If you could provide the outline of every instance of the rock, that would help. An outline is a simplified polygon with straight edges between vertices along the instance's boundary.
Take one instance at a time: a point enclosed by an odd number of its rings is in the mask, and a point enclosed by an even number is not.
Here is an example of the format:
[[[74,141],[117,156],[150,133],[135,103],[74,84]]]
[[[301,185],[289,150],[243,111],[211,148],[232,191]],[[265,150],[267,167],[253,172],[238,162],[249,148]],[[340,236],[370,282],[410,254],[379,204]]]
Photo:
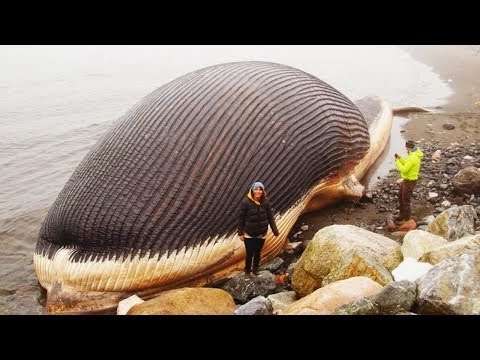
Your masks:
[[[391,271],[395,281],[409,280],[407,281],[414,281],[422,276],[430,270],[433,266],[428,263],[421,263],[410,257],[407,257],[398,267]]]
[[[402,231],[409,232],[412,230],[416,229],[417,226],[415,220],[411,219],[410,219],[404,223],[400,226],[399,225],[398,231]]]
[[[379,309],[377,304],[371,300],[367,298],[361,298],[340,306],[331,315],[379,315]]]
[[[150,314],[163,315],[224,315],[233,314],[235,310],[235,304],[231,295],[224,290],[213,288],[180,288],[163,292],[154,298],[134,306],[128,311],[127,315],[146,315]]]
[[[433,154],[431,158],[434,161],[440,161],[442,158],[442,154],[441,150],[436,150]]]
[[[445,259],[453,257],[461,253],[472,251],[480,250],[480,234],[468,236],[446,244],[426,252],[421,256],[420,261],[429,263],[434,265],[440,262]]]
[[[437,216],[433,222],[427,227],[427,231],[429,232],[443,237],[449,241],[455,240],[469,234],[474,234],[474,223],[478,218],[475,209],[470,205],[457,206],[455,205],[446,210]]]
[[[466,253],[460,254],[452,258],[445,259],[436,265],[425,275],[416,281],[418,285],[417,306],[417,312],[421,314],[471,315],[480,312],[480,266],[480,250],[470,253]]]
[[[452,181],[452,184],[455,190],[458,192],[470,194],[480,193],[480,170],[473,166],[469,166],[459,171],[454,177]]]
[[[374,193],[371,191],[366,191],[366,192],[359,201],[363,203],[373,203],[374,197]]]
[[[385,227],[385,230],[389,232],[394,232],[396,229],[396,225],[394,221],[392,220],[390,220]]]
[[[284,260],[283,259],[279,257],[276,257],[264,265],[261,265],[259,269],[262,270],[266,270],[271,272],[275,272],[284,262]]]
[[[274,314],[278,314],[282,312],[287,306],[294,302],[298,300],[295,292],[293,291],[290,291],[286,292],[282,292],[270,295],[269,295],[267,299],[271,302],[273,308],[273,312]]]
[[[355,276],[366,276],[376,281],[381,285],[385,285],[393,280],[389,271],[397,266],[403,258],[398,243],[388,238],[352,225],[330,225],[317,232],[299,259],[291,278],[292,287],[301,297],[309,294],[318,288],[333,282]]]
[[[440,236],[429,233],[425,231],[419,230],[412,230],[405,235],[401,249],[404,258],[410,257],[416,260],[418,260],[424,253],[439,247],[443,245],[447,244],[447,240]]]
[[[407,280],[393,282],[384,287],[380,293],[370,298],[377,308],[379,314],[395,314],[409,312],[412,308],[416,298],[416,283]]]
[[[392,282],[383,288],[381,292],[376,295],[366,298],[358,299],[338,307],[333,313],[335,315],[392,315],[409,313],[412,308],[415,300],[417,284],[413,282],[404,280]]]
[[[382,286],[376,282],[366,277],[361,276],[359,277],[353,277],[335,282],[318,289],[309,295],[291,304],[285,308],[282,314],[303,314],[305,310],[310,311],[312,310],[319,314],[331,314],[340,306],[354,300],[378,294],[382,290]]]
[[[428,194],[428,198],[426,199],[431,200],[437,198],[439,196],[438,193],[434,192],[429,192]]]
[[[136,305],[145,302],[144,300],[140,298],[136,295],[133,295],[119,302],[118,306],[117,307],[117,315],[126,315],[130,309],[131,308]]]
[[[275,292],[277,285],[274,279],[274,275],[267,271],[260,271],[258,276],[249,281],[246,281],[243,276],[238,276],[227,281],[221,288],[232,295],[235,300],[241,303],[245,303],[251,299],[258,296],[263,296],[265,297]]]
[[[284,285],[288,284],[288,280],[289,280],[287,275],[282,272],[281,274],[276,274],[274,278],[275,283],[278,285]]]
[[[435,218],[435,216],[431,215],[427,215],[427,216],[423,218],[421,222],[422,224],[423,226],[423,224],[427,225],[433,222]],[[416,224],[418,225],[421,223],[419,222]]]
[[[299,241],[300,242],[288,242],[285,247],[285,250],[295,250],[300,247],[302,246],[303,242]]]
[[[269,300],[262,296],[258,296],[247,303],[239,307],[234,311],[235,315],[273,315],[273,309],[272,304]]]
[[[286,274],[289,276],[291,276],[291,274],[293,274],[297,262],[295,262],[297,261],[290,263],[288,267],[287,268]]]

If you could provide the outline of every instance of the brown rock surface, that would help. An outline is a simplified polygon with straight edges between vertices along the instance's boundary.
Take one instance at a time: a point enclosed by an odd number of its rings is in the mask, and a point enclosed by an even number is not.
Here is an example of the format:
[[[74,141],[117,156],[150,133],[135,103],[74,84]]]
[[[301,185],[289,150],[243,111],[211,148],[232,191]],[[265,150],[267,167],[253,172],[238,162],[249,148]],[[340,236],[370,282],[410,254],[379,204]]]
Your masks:
[[[163,292],[159,296],[140,304],[134,306],[128,311],[127,315],[223,315],[233,314],[235,309],[235,304],[232,296],[225,291],[220,289],[210,288],[181,288]]]
[[[363,297],[373,296],[381,292],[383,287],[376,282],[366,277],[359,276],[335,282],[328,285],[315,291],[309,295],[287,306],[282,313],[287,315],[317,314],[331,314],[336,309],[342,305]]]

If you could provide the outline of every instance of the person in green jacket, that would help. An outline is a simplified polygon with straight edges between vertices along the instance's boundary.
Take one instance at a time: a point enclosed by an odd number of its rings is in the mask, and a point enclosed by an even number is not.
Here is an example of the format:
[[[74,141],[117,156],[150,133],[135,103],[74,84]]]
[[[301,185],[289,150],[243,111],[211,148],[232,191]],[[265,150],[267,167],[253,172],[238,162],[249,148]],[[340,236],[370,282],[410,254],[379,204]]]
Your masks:
[[[397,169],[400,173],[401,178],[397,182],[400,186],[398,196],[400,214],[394,219],[401,222],[408,221],[411,217],[411,199],[413,191],[418,179],[421,165],[421,161],[423,157],[423,153],[413,141],[411,140],[406,142],[407,156],[401,157],[397,154],[395,154],[395,164]]]

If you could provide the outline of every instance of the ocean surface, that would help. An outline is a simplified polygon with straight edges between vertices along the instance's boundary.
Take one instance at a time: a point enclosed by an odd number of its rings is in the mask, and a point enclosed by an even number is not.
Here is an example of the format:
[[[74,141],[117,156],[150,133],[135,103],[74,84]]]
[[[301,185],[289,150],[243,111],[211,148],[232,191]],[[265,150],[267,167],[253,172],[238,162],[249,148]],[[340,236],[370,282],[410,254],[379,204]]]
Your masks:
[[[271,61],[296,67],[319,78],[333,86],[354,101],[373,94],[382,97],[394,106],[415,105],[433,109],[444,105],[453,92],[428,65],[416,61],[405,50],[395,46],[161,46],[97,46],[0,46],[0,314],[39,314],[43,311],[37,300],[40,290],[33,267],[33,253],[39,229],[48,209],[78,164],[97,140],[123,113],[156,88],[188,72],[219,63],[248,60]],[[395,117],[390,141],[385,152],[366,178],[367,185],[373,185],[377,177],[385,175],[393,166],[391,153],[403,151],[404,140],[399,130],[407,119]]]

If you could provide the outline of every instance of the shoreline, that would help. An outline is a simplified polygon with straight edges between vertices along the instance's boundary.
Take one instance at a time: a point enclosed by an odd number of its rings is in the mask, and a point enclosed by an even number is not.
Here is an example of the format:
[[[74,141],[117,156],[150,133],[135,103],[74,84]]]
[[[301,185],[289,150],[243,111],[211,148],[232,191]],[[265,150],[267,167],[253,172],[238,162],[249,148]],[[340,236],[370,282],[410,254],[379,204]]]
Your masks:
[[[449,84],[453,91],[447,103],[440,109],[427,113],[413,112],[405,115],[406,120],[400,127],[400,137],[406,141],[410,139],[419,142],[420,148],[430,148],[434,147],[444,153],[450,149],[458,149],[458,146],[450,146],[456,142],[466,148],[480,148],[480,106],[475,104],[474,99],[480,100],[480,46],[448,45],[439,46],[400,46],[405,50],[415,59],[433,68],[436,73],[445,81],[452,80]],[[318,229],[334,224],[351,224],[360,223],[374,225],[383,228],[389,207],[396,207],[396,200],[390,204],[376,205],[370,204],[358,207],[348,202],[342,202],[316,212],[301,215],[292,229],[292,235],[299,231],[301,225],[309,225],[309,230],[300,235],[299,240],[311,239]],[[379,191],[379,196],[385,193],[385,189],[391,188],[398,177],[396,169],[392,164],[387,174],[378,178],[372,186],[367,186],[367,191]],[[431,205],[423,195],[412,201],[412,207],[417,211],[417,215],[424,215],[424,209]],[[425,164],[423,171],[426,171],[430,158],[424,157]],[[442,126],[446,124],[454,125],[454,129],[448,130]],[[419,185],[415,192],[419,193],[422,185]],[[365,177],[360,181],[365,185]],[[391,142],[394,133],[389,136]],[[432,174],[422,174],[426,177]],[[454,203],[454,199],[450,197],[451,202]]]
[[[414,59],[432,67],[433,71],[438,74],[440,78],[448,83],[454,93],[447,99],[447,103],[439,109],[429,113],[411,113],[407,115],[409,120],[402,127],[402,137],[406,140],[410,139],[421,142],[435,141],[446,146],[456,142],[468,144],[480,140],[480,45],[409,45],[400,47],[411,55]],[[449,131],[442,127],[447,124],[452,124],[455,128]]]
[[[442,80],[448,83],[454,93],[447,99],[447,103],[443,106],[441,110],[447,112],[480,112],[480,104],[476,106],[476,102],[480,101],[480,45],[404,45],[399,47],[409,53],[414,59],[432,67],[433,71],[439,75]]]

